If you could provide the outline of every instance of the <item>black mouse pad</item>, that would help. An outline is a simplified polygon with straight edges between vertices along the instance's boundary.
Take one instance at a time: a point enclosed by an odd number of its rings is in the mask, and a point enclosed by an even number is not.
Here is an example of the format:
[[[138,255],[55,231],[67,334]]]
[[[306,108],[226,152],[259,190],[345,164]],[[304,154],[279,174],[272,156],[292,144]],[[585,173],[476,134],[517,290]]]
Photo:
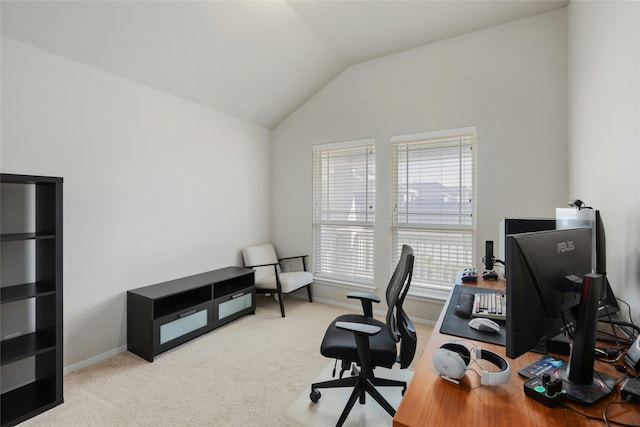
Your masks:
[[[493,319],[501,328],[498,333],[478,331],[468,326],[469,319],[456,316],[454,313],[460,295],[469,293],[474,294],[478,292],[500,292],[492,289],[463,285],[455,285],[453,289],[451,299],[440,329],[441,333],[469,339],[505,346],[506,343],[505,322],[501,320],[497,320]]]

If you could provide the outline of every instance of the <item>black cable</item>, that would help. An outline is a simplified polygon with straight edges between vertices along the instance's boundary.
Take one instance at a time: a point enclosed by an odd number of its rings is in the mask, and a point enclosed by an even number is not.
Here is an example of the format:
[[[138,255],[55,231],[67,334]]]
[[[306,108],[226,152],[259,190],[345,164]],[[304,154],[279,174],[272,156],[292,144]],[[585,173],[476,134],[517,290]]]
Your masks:
[[[633,323],[624,321],[616,320],[610,319],[612,320],[600,319],[597,321],[604,323],[612,324],[614,325],[630,327],[634,329],[639,335],[640,333],[640,327],[639,327]]]
[[[567,322],[564,315],[564,312],[562,312],[560,313],[562,322],[564,327],[565,333],[573,342],[574,337],[572,328],[570,328],[570,326]]]
[[[598,354],[594,355],[594,361],[596,361],[612,365],[614,365],[620,361],[624,356],[625,352],[619,352],[615,358],[610,358],[597,355]]]
[[[596,417],[582,412],[566,404],[566,402],[560,402],[560,406],[565,409],[569,410],[579,415],[589,419],[600,421],[603,418],[599,417]]]
[[[626,364],[622,363],[624,364],[618,364],[614,365],[617,371],[621,372],[621,373],[625,374],[626,377],[630,377],[637,378],[638,376],[634,369],[634,373],[628,371]]]
[[[622,351],[622,348],[620,344],[619,338],[617,332],[617,330],[615,326],[611,326],[611,329],[615,338],[615,342],[617,345],[618,351]],[[612,315],[607,309],[606,314],[606,315],[609,321],[613,321]]]
[[[631,308],[630,304],[625,301],[621,299],[616,297],[616,300],[620,302],[621,302],[627,306],[628,316],[629,319],[632,320]]]
[[[598,333],[597,340],[602,341],[614,343],[618,344],[619,343],[625,346],[630,346],[634,341],[618,336],[617,337],[609,332],[600,330],[596,332]]]
[[[606,426],[610,426],[611,424],[609,423],[613,423],[619,425],[631,427],[640,427],[640,424],[628,424],[611,420],[608,420],[606,415],[608,410],[611,405],[619,404],[622,405],[630,403],[628,400],[624,400],[626,401],[621,401],[609,402],[606,406],[603,412],[603,416],[602,418]]]
[[[618,327],[624,331],[626,335],[632,338],[637,334],[629,334],[629,332],[624,329],[625,325],[627,327],[633,328],[635,333],[637,331],[640,335],[640,328],[631,322],[619,321],[611,319],[607,320],[603,319],[599,321],[612,325],[612,330],[615,332],[616,327]],[[620,343],[618,340],[617,345],[621,349]],[[633,344],[633,339],[628,345],[629,346]],[[619,368],[615,368],[619,370]],[[624,353],[621,354],[624,355]],[[617,335],[616,336],[618,339]]]
[[[616,363],[624,356],[625,348],[631,345],[632,343],[616,333],[616,325],[613,325],[611,328],[614,333],[613,336],[610,332],[599,330],[597,332],[597,341],[602,342],[609,342],[615,344],[615,347],[608,347],[601,345],[597,345],[594,349],[594,357],[601,361],[608,363]]]
[[[620,401],[618,402],[611,402],[606,406],[602,417],[598,417],[587,414],[580,411],[566,404],[566,402],[560,402],[560,406],[577,414],[583,417],[593,420],[600,421],[604,421],[607,426],[613,424],[625,427],[640,427],[640,425],[634,424],[628,424],[623,422],[612,420],[606,420],[606,412],[609,406],[610,405],[616,403],[629,403],[625,401]]]
[[[627,309],[627,313],[629,321],[633,324],[633,319],[631,309],[631,307],[629,303],[621,299],[616,297],[616,300],[626,305]],[[626,331],[624,332],[627,332],[627,335],[631,336],[634,334],[630,334]]]

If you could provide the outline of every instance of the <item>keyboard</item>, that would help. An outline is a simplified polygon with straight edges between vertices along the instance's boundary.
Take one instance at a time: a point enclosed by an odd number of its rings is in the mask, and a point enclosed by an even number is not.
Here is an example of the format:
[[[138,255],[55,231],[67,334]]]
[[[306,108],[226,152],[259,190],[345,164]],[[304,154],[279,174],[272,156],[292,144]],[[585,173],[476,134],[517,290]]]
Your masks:
[[[485,292],[483,293],[477,293],[474,298],[473,308],[471,313],[472,317],[480,317],[501,320],[506,320],[506,297],[503,293],[490,292]]]

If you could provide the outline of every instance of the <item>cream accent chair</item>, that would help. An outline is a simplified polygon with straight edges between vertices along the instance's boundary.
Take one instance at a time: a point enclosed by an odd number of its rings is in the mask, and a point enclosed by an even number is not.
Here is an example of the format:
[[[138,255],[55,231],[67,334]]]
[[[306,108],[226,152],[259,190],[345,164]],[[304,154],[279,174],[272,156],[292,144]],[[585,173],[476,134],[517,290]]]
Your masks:
[[[256,293],[275,293],[278,298],[282,317],[285,317],[285,312],[283,300],[283,295],[297,290],[306,286],[309,302],[312,302],[311,285],[313,281],[313,273],[306,271],[305,257],[308,255],[295,256],[284,258],[278,258],[275,250],[272,244],[267,243],[244,248],[242,251],[245,267],[254,269],[255,273]],[[303,271],[282,272],[280,264],[282,260],[301,258]]]

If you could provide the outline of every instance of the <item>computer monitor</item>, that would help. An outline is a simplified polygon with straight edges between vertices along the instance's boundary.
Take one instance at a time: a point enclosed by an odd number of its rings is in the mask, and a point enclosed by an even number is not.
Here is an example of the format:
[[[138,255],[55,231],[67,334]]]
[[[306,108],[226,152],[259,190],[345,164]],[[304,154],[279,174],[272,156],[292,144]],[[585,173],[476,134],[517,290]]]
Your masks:
[[[604,225],[600,211],[590,208],[556,208],[556,229],[562,229],[573,228],[586,226],[592,228],[592,271],[603,276],[605,285],[600,300],[598,316],[607,316],[615,313],[619,311],[619,307],[615,296],[611,287],[607,276],[606,249],[606,237]]]
[[[507,294],[506,341],[506,356],[516,358],[536,347],[539,342],[555,336],[570,322],[575,321],[570,359],[565,369],[556,371],[557,377],[561,379],[568,398],[579,402],[592,403],[612,391],[616,383],[616,378],[593,370],[598,306],[602,284],[602,276],[592,274],[592,228],[586,228],[545,231],[507,236],[506,271]]]
[[[552,230],[556,228],[556,218],[512,218],[502,218],[499,223],[498,260],[505,261],[506,247],[506,236],[513,234],[519,234],[529,232]]]

